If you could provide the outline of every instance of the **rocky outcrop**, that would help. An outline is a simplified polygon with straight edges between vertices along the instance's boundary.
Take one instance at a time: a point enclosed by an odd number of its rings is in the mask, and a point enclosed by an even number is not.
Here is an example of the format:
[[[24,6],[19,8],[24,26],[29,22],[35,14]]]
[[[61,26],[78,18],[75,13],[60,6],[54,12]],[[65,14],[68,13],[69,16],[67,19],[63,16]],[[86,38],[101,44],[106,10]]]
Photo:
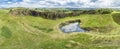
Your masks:
[[[37,16],[38,14],[38,12],[36,11],[24,8],[14,8],[10,10],[9,13],[10,14],[15,15],[26,16],[26,15]]]
[[[37,16],[49,19],[55,19],[67,17],[67,14],[63,12],[49,12],[45,11],[47,12],[42,12],[29,9],[23,8],[15,8],[14,10],[14,8],[10,10],[9,14],[21,16],[21,15],[24,16],[30,15],[31,16]]]

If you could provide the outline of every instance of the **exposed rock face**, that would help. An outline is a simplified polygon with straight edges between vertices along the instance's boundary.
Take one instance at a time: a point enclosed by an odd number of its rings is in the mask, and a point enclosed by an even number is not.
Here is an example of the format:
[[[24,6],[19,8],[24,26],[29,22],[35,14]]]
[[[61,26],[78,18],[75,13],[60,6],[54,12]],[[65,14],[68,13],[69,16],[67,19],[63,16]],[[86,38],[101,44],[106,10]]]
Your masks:
[[[37,16],[38,14],[38,12],[36,11],[24,8],[14,8],[16,9],[12,9],[8,12],[11,14],[14,15],[18,15],[27,16],[25,15]]]
[[[20,15],[25,16],[29,15],[32,16],[38,16],[49,19],[54,19],[63,18],[67,16],[67,14],[63,12],[49,12],[45,11],[47,12],[42,12],[29,9],[23,8],[17,8],[15,9],[11,9],[9,13],[13,15],[17,15],[20,16],[18,15],[22,16]]]

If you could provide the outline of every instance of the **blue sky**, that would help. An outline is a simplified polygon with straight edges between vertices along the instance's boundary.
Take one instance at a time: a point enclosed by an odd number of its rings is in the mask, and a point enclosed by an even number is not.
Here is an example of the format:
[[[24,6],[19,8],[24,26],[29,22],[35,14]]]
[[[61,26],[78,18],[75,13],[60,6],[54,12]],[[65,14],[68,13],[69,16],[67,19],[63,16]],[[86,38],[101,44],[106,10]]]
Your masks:
[[[65,7],[70,8],[120,8],[120,0],[0,0],[0,7],[8,7],[6,8],[11,7],[23,7],[36,8],[42,7],[55,8],[67,8]]]

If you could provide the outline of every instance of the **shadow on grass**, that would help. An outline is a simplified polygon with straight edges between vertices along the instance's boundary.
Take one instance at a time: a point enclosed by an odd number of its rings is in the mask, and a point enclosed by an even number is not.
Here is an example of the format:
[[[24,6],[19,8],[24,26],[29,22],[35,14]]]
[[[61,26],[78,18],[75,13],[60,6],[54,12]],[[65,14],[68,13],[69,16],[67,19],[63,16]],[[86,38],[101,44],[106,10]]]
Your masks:
[[[10,38],[12,35],[12,33],[8,27],[4,26],[1,28],[2,33],[1,31],[1,35],[6,38]]]
[[[48,33],[54,30],[50,28],[42,28],[38,26],[33,26],[33,27],[43,31],[43,32],[47,32]]]
[[[103,33],[108,33],[114,29],[116,28],[112,26],[106,26],[102,27],[83,27],[81,28],[87,31],[91,31]]]
[[[120,25],[120,13],[116,13],[112,14],[112,17],[115,22]]]

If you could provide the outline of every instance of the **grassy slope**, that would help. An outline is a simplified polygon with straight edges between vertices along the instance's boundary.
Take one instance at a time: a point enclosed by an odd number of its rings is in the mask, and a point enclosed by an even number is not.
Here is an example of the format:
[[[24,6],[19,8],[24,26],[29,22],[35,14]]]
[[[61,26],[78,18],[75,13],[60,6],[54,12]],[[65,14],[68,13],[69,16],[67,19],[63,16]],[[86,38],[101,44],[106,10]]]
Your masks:
[[[43,49],[41,48],[48,49],[83,49],[81,48],[86,49],[115,49],[120,48],[120,38],[119,34],[120,26],[115,23],[112,19],[110,15],[81,15],[77,17],[69,17],[61,19],[55,20],[51,20],[45,19],[38,17],[34,17],[30,16],[22,17],[23,16],[19,17],[13,16],[6,14],[9,11],[5,10],[0,10],[0,41],[0,49]],[[64,22],[69,20],[73,20],[75,19],[81,19],[82,23],[81,26],[84,27],[103,27],[105,26],[114,27],[116,28],[112,30],[107,32],[107,33],[92,32],[86,33],[79,33],[65,34],[59,31],[58,26],[61,22]]]

